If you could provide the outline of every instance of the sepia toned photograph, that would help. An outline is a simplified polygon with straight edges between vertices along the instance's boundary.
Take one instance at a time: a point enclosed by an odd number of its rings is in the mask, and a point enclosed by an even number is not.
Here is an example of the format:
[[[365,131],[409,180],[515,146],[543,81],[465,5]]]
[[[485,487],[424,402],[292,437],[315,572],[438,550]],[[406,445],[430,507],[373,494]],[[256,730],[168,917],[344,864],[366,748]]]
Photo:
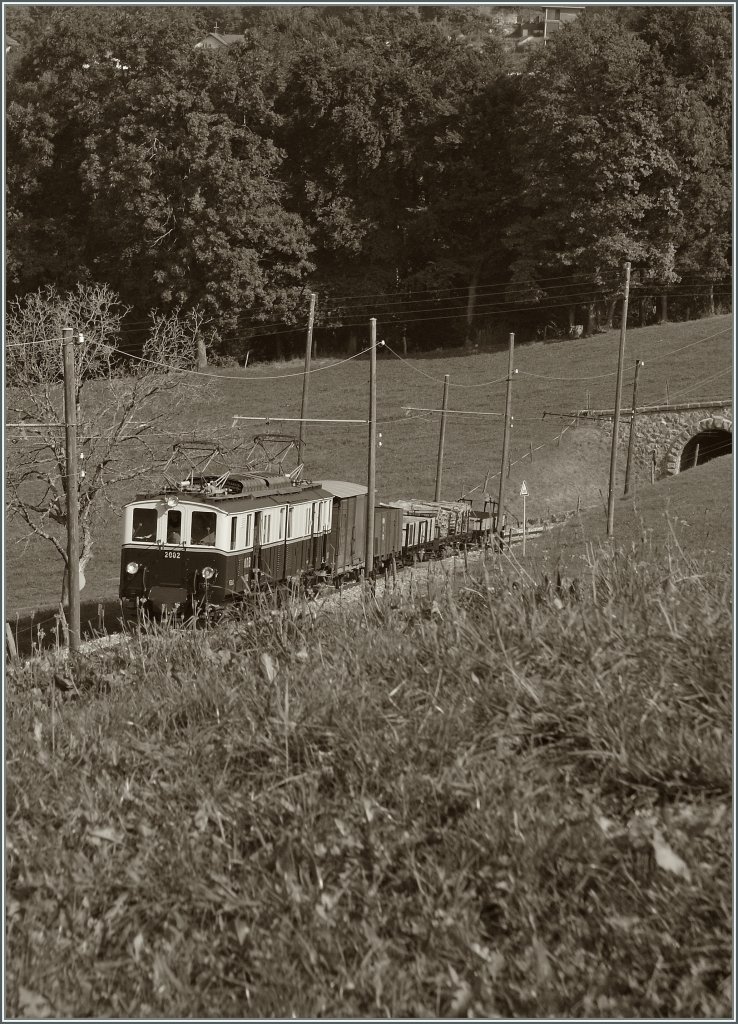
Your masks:
[[[733,122],[734,4],[730,3],[437,4],[372,3],[3,3],[4,213],[4,1020],[735,1020],[733,819]]]

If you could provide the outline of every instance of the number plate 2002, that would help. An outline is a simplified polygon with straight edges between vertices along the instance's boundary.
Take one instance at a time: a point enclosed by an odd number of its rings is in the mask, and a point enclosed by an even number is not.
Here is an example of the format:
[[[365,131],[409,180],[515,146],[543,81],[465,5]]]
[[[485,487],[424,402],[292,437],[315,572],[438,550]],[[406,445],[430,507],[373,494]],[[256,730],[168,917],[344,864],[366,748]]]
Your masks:
[[[182,553],[178,551],[166,551],[165,554],[165,558],[170,559],[180,559]]]

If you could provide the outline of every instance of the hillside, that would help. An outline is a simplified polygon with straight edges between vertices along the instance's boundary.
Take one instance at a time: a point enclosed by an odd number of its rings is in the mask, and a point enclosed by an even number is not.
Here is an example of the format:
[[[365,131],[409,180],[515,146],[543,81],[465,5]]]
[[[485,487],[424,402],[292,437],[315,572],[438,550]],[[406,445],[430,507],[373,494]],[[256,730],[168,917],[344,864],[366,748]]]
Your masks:
[[[408,406],[440,409],[444,374],[450,374],[450,409],[494,414],[490,417],[449,416],[445,450],[443,497],[481,496],[485,484],[497,496],[508,353],[499,351],[462,356],[438,352],[437,357],[400,360],[386,350],[378,362],[378,416],[383,445],[377,456],[377,488],[379,498],[433,497],[439,425],[438,414],[403,411]],[[610,446],[606,434],[593,427],[569,428],[567,419],[547,414],[612,405],[619,336],[615,331],[585,339],[518,346],[515,359],[511,469],[507,487],[510,511],[521,516],[520,484],[524,478],[528,486],[527,516],[533,519],[554,512],[600,504],[607,491]],[[209,390],[172,413],[171,435],[153,439],[163,463],[176,439],[209,436],[230,447],[265,430],[265,423],[233,425],[233,414],[271,417],[269,429],[296,433],[294,424],[280,423],[278,416],[299,416],[302,386],[301,363],[258,365],[251,369],[212,369]],[[729,394],[732,362],[732,317],[720,316],[697,321],[661,325],[628,332],[626,368],[640,358],[646,362],[639,379],[639,401],[646,405],[662,402],[668,387],[671,402]],[[61,565],[46,544],[27,542],[17,523],[10,523],[6,535],[6,615],[56,604],[61,588]],[[306,472],[310,478],[366,479],[366,427],[311,423],[307,429]],[[332,418],[358,418],[368,410],[368,367],[364,358],[335,365],[333,360],[319,361],[311,379],[309,416]],[[106,508],[82,600],[92,601],[116,596],[120,514]],[[131,487],[113,495],[118,506],[131,499],[137,488]],[[631,372],[625,373],[624,400],[628,395]],[[645,472],[637,467],[636,484],[643,485]]]
[[[654,486],[644,485],[633,496],[618,499],[615,506],[615,545],[623,550],[641,553],[654,550],[671,555],[679,565],[691,564],[692,572],[712,574],[730,572],[733,564],[734,538],[733,460],[727,457],[714,460],[687,472],[657,482]],[[579,575],[590,556],[589,552],[610,548],[606,533],[606,507],[601,507],[585,511],[530,545],[532,564],[538,568],[559,566],[567,575]]]
[[[208,630],[146,633],[70,667],[53,654],[10,669],[6,683],[6,977],[8,1009],[13,1017],[442,1018],[726,1018],[731,1001],[731,582],[725,573],[695,577],[683,556],[652,547],[629,555],[592,549],[583,587],[558,594],[514,559],[475,567],[454,584],[439,572],[409,595],[384,586],[327,610],[301,602],[258,609]]]

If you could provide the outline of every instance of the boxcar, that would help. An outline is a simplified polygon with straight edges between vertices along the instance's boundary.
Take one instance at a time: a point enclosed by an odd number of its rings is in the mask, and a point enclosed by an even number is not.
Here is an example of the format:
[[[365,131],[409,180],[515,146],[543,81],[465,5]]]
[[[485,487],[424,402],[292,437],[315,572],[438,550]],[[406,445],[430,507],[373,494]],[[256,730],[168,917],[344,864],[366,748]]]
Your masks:
[[[332,530],[328,542],[327,562],[334,580],[338,582],[344,576],[357,573],[364,567],[366,555],[366,518],[367,486],[359,484],[332,480],[320,481],[321,488],[333,496]],[[398,556],[402,547],[402,510],[380,504],[375,506],[374,521],[373,557],[376,568],[387,564],[393,555]]]

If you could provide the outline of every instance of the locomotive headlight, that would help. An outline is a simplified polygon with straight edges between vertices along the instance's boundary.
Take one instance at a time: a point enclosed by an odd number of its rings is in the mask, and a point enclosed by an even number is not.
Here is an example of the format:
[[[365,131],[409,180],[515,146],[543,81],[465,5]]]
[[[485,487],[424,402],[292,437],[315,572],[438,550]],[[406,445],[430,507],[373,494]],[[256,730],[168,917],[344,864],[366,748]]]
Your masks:
[[[201,570],[201,577],[206,581],[211,579],[214,575],[215,571],[213,567],[207,566]]]
[[[129,575],[133,575],[137,573],[139,569],[139,563],[135,562],[136,561],[132,561],[126,564],[126,571]]]
[[[178,500],[175,496],[171,496],[167,498],[166,504],[170,508],[174,508],[178,504]]]

